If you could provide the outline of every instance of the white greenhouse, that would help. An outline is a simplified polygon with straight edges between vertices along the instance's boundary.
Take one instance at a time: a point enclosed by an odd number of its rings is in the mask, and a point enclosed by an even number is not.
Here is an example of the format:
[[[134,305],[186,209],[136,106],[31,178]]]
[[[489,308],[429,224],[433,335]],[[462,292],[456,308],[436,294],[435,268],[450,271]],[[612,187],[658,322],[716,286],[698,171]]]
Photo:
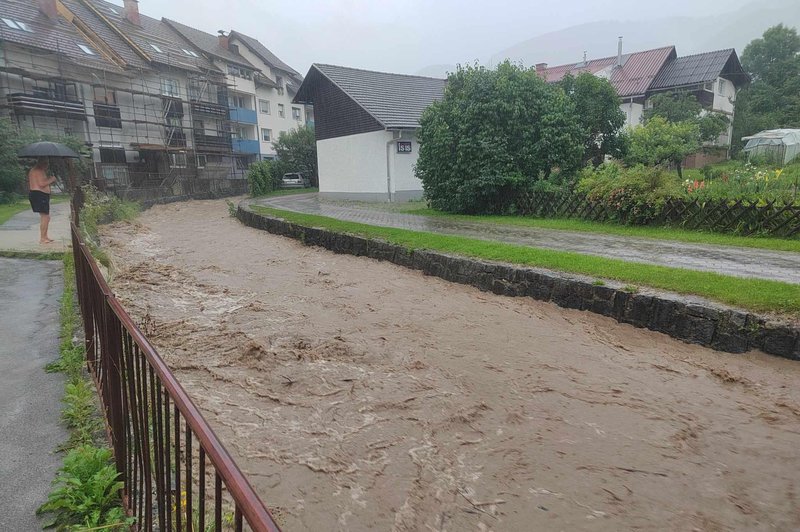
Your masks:
[[[743,137],[742,141],[747,141],[744,150],[748,158],[757,157],[762,157],[775,164],[786,165],[800,155],[800,129],[776,129],[763,131],[751,136]]]

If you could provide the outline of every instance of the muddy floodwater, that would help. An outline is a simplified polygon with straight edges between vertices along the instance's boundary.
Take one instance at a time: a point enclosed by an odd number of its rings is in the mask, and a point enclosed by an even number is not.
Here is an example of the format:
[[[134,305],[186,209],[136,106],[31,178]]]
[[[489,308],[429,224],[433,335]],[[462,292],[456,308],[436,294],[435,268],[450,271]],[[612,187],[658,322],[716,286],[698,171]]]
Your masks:
[[[339,255],[243,226],[229,216],[223,200],[155,206],[134,222],[105,227],[102,241],[114,260],[113,289],[142,326],[286,530],[509,531],[548,530],[800,530],[800,364],[757,353],[738,355],[715,352],[594,315],[528,299],[496,296],[370,259]]]

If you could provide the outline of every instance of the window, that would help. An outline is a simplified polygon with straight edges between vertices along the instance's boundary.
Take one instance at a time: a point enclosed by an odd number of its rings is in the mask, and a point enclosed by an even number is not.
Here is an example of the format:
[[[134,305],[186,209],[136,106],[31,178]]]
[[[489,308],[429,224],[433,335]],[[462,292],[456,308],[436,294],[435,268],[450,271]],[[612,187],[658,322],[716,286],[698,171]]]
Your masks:
[[[248,96],[238,95],[232,95],[230,98],[230,106],[237,108],[249,109],[250,102],[250,98]]]
[[[170,168],[187,168],[187,158],[185,153],[170,153]]]
[[[194,57],[198,57],[198,55],[194,52],[190,50],[184,49],[181,50],[188,56]]]
[[[100,154],[100,162],[108,164],[126,164],[126,157],[124,148],[102,148],[102,146],[99,150]]]
[[[229,44],[229,47],[230,51],[238,55],[240,55],[239,49],[238,45],[234,44]]]
[[[302,119],[302,112],[300,108],[296,107],[292,107],[292,117],[294,120],[301,121]]]
[[[93,87],[94,102],[110,105],[115,105],[117,104],[115,91],[101,87]]]
[[[160,47],[155,44],[151,43],[149,43],[152,48],[157,52],[159,53],[163,53],[163,52]]]
[[[279,117],[284,118],[285,118],[285,108],[284,104],[278,104],[278,111]]]
[[[272,130],[263,128],[261,129],[262,135],[262,140],[265,142],[271,142]]]
[[[207,164],[207,156],[205,155],[197,155],[197,168],[200,169],[205,168]]]
[[[720,95],[724,95],[725,93],[725,80],[721,78],[718,81],[718,94]]]
[[[194,129],[195,129],[199,131],[205,131],[205,124],[203,120],[194,120]]]
[[[261,113],[270,115],[270,102],[267,100],[259,100],[259,104]]]
[[[92,50],[87,46],[82,44],[76,43],[79,48],[85,53],[88,55],[96,55],[94,51]]]
[[[165,78],[162,81],[162,94],[168,96],[179,97],[180,93],[178,80]]]
[[[27,24],[17,20],[7,19],[9,18],[2,18],[3,22],[9,27],[13,29],[25,31],[33,34],[33,31]]]
[[[250,80],[254,79],[253,78],[253,71],[249,70],[249,69],[232,64],[228,64],[228,74]]]

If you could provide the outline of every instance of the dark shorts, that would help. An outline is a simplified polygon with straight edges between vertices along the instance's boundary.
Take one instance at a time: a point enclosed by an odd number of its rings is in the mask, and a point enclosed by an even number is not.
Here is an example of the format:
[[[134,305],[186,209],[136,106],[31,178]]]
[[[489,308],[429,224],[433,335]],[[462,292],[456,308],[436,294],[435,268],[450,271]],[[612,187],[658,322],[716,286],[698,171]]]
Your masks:
[[[33,212],[49,215],[50,209],[50,194],[36,190],[31,190],[29,193],[29,199]]]

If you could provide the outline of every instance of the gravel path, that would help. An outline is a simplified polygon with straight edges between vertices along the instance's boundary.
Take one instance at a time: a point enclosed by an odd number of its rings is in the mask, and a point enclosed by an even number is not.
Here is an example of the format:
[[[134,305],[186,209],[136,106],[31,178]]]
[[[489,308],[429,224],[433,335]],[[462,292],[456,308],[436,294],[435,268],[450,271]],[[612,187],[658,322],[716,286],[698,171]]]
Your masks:
[[[254,201],[258,204],[291,211],[325,216],[372,225],[457,235],[535,247],[576,252],[636,262],[715,272],[733,276],[761,278],[800,284],[800,253],[689,243],[641,238],[494,224],[482,222],[456,221],[438,217],[392,212],[362,204],[321,201],[316,193],[267,198]]]
[[[800,530],[800,364],[755,352],[734,356],[686,344],[605,318],[529,299],[497,296],[363,257],[335,254],[243,226],[230,217],[222,200],[155,206],[134,222],[105,227],[103,242],[116,264],[111,285],[133,316],[145,326],[149,336],[286,530],[366,531],[691,530]]]
[[[45,502],[53,479],[62,460],[54,451],[69,436],[60,423],[61,398],[65,389],[61,375],[44,373],[44,365],[58,357],[58,299],[62,290],[61,264],[57,262],[0,258],[0,378],[0,501],[0,531],[41,531],[42,523],[35,515],[36,509]]]

